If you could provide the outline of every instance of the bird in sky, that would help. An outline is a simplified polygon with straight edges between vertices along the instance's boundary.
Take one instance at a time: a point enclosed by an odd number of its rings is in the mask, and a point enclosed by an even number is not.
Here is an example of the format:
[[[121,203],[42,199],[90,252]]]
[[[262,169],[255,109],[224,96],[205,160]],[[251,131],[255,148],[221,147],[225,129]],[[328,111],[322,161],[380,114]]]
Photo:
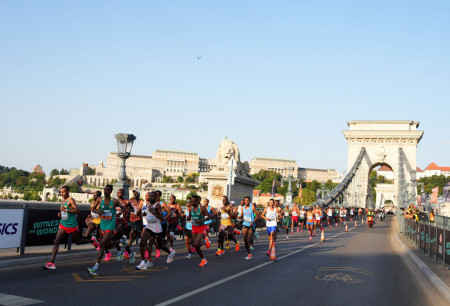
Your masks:
[[[199,60],[203,57],[200,56],[196,56],[197,60]]]

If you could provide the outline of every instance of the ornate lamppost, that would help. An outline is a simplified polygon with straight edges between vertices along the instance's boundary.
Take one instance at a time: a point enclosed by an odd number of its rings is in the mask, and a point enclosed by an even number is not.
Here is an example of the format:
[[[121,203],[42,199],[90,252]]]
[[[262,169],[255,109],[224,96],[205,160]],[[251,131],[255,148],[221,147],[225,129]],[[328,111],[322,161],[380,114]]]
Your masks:
[[[129,189],[130,185],[126,181],[126,161],[130,156],[133,143],[136,138],[133,134],[120,133],[115,135],[116,141],[117,139],[117,144],[118,148],[117,155],[121,160],[121,164],[117,182],[114,185],[114,198],[117,194],[117,190],[122,189],[124,190],[124,198],[127,199],[129,198]]]
[[[290,174],[287,179],[283,178],[282,179],[282,185],[284,181],[287,181],[288,183],[288,191],[286,194],[286,204],[287,204],[291,205],[293,200],[292,186],[292,182],[300,181],[298,179],[294,179],[292,174]]]

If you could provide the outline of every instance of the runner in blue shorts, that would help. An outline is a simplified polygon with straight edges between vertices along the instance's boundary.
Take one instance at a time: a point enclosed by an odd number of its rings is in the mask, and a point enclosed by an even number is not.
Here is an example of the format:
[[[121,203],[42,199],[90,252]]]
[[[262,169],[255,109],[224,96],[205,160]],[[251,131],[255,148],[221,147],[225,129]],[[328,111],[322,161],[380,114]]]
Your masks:
[[[276,240],[277,234],[277,217],[282,218],[281,213],[278,212],[273,199],[269,199],[269,206],[265,208],[261,216],[263,218],[266,220],[266,226],[268,234],[269,240],[269,249],[266,255],[270,256],[270,253],[272,249],[273,245]]]

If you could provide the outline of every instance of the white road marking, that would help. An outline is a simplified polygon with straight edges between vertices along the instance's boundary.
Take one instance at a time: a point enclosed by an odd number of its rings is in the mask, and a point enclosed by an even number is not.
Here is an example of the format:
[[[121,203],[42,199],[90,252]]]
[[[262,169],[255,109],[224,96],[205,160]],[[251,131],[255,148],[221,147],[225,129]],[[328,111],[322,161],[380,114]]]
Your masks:
[[[10,306],[13,305],[30,305],[39,303],[43,303],[45,301],[40,300],[23,297],[19,296],[4,294],[0,293],[0,305]]]
[[[269,261],[264,263],[236,274],[215,282],[205,286],[189,292],[156,305],[157,306],[162,306],[169,305],[187,298],[196,294],[207,290],[239,277],[264,267],[275,262],[276,261]],[[285,255],[278,258],[278,261],[303,251],[316,245],[323,243],[321,240],[315,243],[301,248],[299,250],[293,251]],[[328,238],[329,239],[334,238],[348,232],[342,232]],[[354,227],[349,229],[350,232]]]

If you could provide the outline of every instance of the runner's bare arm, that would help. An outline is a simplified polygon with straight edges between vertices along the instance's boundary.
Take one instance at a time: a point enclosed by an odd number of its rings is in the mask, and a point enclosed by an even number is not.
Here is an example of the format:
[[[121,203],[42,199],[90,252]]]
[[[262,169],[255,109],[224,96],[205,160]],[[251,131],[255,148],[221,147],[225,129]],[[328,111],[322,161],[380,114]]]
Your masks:
[[[69,199],[69,200],[67,212],[70,213],[79,213],[79,210],[77,205],[75,201],[71,196]]]
[[[204,206],[201,206],[201,211],[204,217],[205,216],[207,217],[203,220],[205,221],[211,219],[211,215],[208,211]]]

